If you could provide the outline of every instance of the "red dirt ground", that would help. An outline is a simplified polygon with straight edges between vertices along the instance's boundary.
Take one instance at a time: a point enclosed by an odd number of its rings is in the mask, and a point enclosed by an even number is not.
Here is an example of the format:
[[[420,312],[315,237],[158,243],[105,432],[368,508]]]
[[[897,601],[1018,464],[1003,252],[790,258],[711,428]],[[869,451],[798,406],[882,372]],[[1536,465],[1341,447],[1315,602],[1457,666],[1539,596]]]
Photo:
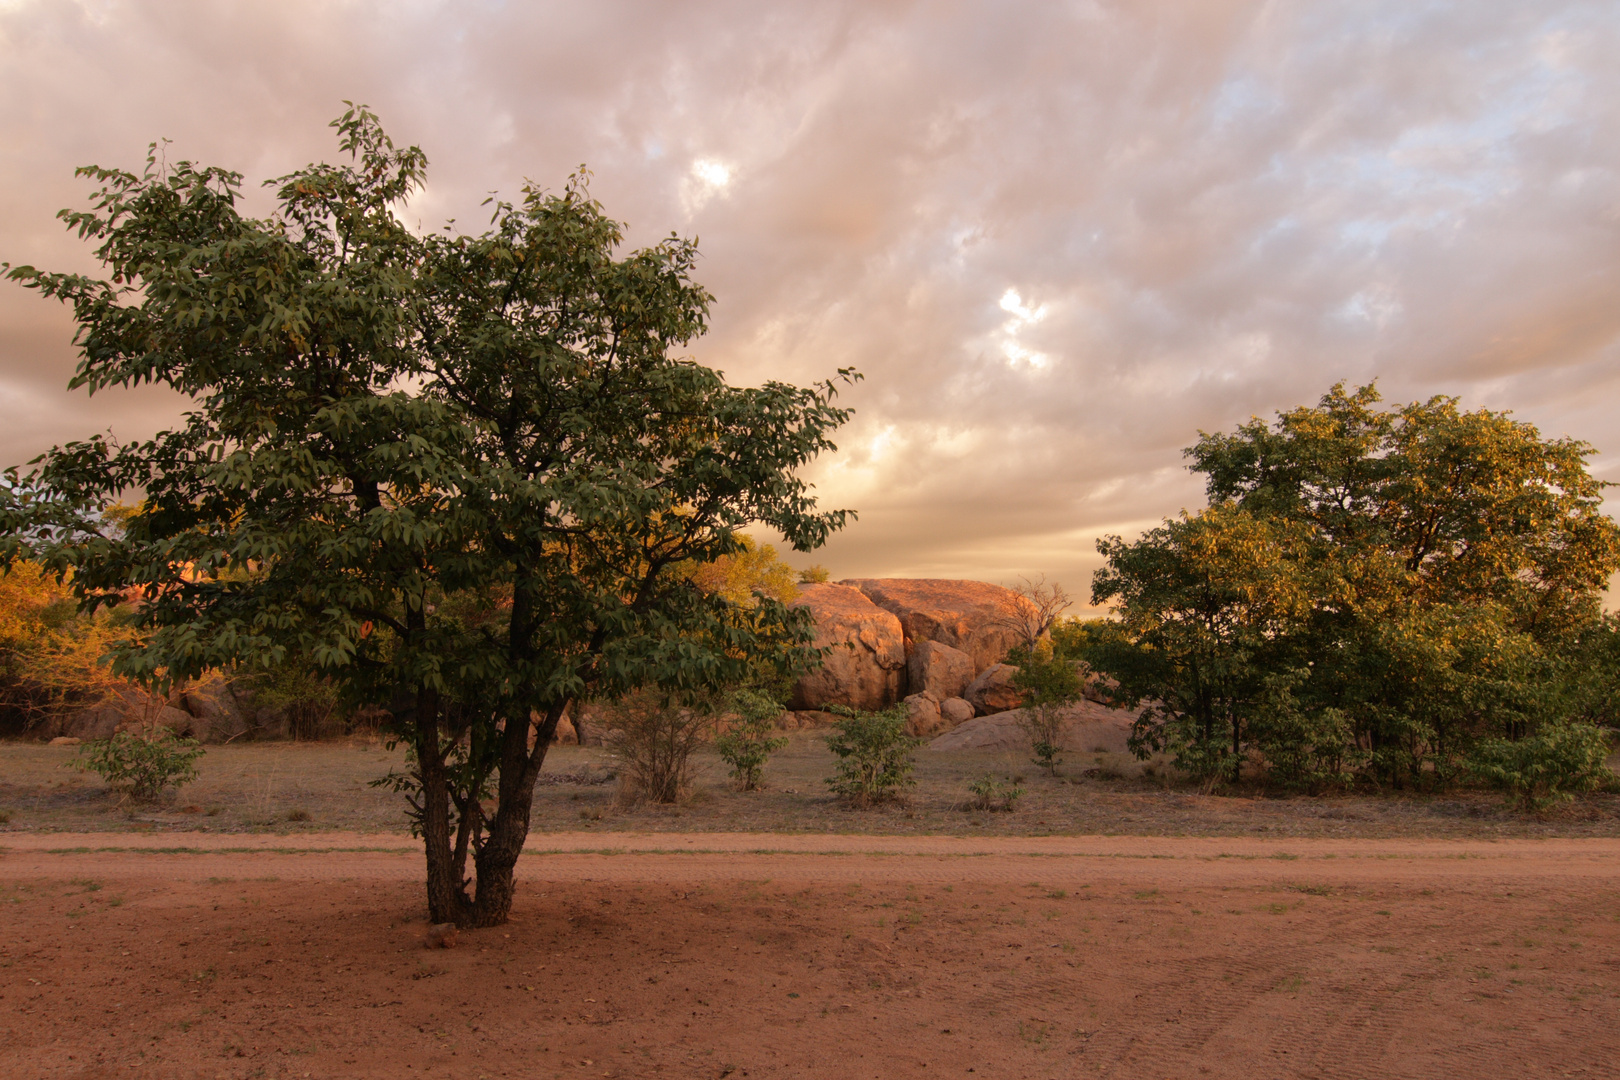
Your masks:
[[[615,836],[608,852],[600,835],[536,837],[511,925],[462,935],[455,949],[424,951],[419,852],[403,837],[66,836],[8,833],[0,867],[0,1077],[390,1077],[1107,1077],[1156,1078],[1616,1076],[1620,1069],[1620,842],[1599,840],[1468,842],[1103,838],[977,839],[822,836]]]

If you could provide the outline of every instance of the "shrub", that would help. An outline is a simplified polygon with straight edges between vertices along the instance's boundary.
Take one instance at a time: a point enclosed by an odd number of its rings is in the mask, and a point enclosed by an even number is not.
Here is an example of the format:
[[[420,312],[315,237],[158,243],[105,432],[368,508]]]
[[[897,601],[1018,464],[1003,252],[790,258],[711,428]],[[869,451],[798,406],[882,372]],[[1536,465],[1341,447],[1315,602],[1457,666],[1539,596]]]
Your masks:
[[[604,742],[621,760],[621,793],[630,801],[676,803],[690,788],[690,756],[705,740],[713,720],[704,710],[683,707],[673,700],[654,691],[642,690],[604,707]]]
[[[987,774],[969,784],[969,790],[972,796],[970,807],[977,810],[992,810],[999,809],[1011,812],[1024,793],[1024,788],[1013,780],[1001,781]]]
[[[921,740],[905,734],[908,710],[903,704],[876,712],[864,711],[833,705],[830,710],[843,718],[825,742],[838,759],[835,774],[825,781],[834,792],[857,806],[867,806],[897,798],[903,789],[916,784],[911,774],[915,764],[913,754]]]
[[[195,739],[178,737],[166,729],[152,734],[116,733],[108,739],[95,741],[85,745],[72,765],[82,771],[96,772],[113,789],[139,800],[157,799],[166,788],[183,786],[196,778],[195,761],[205,753]]]
[[[719,736],[714,743],[721,760],[732,767],[729,775],[736,780],[740,791],[758,790],[763,768],[770,755],[788,744],[787,739],[772,735],[774,721],[783,711],[780,702],[756,690],[741,690],[732,695],[731,707],[739,716],[739,723]]]
[[[1026,709],[1022,724],[1030,738],[1036,763],[1054,776],[1058,765],[1063,721],[1062,710],[1081,698],[1082,684],[1075,662],[1058,656],[1050,643],[1042,642],[1032,647],[1018,647],[1011,651],[1007,660],[1019,667],[1011,682],[1021,693]]]
[[[1578,722],[1546,726],[1540,733],[1516,741],[1490,740],[1477,746],[1470,764],[1476,775],[1509,791],[1510,801],[1527,810],[1543,810],[1556,803],[1572,799],[1574,793],[1592,791],[1613,775],[1606,765],[1611,746],[1605,732],[1591,724]]]

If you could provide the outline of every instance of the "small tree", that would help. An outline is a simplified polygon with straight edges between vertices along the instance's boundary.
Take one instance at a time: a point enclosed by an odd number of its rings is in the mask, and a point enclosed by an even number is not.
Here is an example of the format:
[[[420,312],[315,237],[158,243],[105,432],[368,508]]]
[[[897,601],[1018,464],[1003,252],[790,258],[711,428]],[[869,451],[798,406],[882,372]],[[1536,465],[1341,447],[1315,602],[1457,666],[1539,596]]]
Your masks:
[[[730,775],[743,792],[759,789],[763,768],[770,755],[787,745],[787,738],[774,735],[774,723],[784,710],[781,702],[757,690],[743,689],[733,694],[729,700],[730,709],[737,717],[737,722],[717,737],[715,747],[723,762],[731,766]]]
[[[914,750],[923,741],[905,733],[909,710],[903,704],[874,712],[834,705],[829,710],[843,717],[825,743],[838,759],[835,775],[825,781],[831,789],[854,805],[864,807],[898,798],[904,789],[913,786]]]
[[[167,788],[183,786],[196,778],[195,761],[205,753],[196,740],[177,736],[165,729],[138,733],[121,731],[104,740],[97,740],[83,747],[73,765],[76,769],[97,773],[113,789],[138,800],[149,801],[158,799]]]
[[[1083,685],[1075,663],[1058,657],[1051,643],[1043,640],[1033,648],[1017,647],[1008,655],[1009,662],[1018,665],[1011,684],[1022,693],[1025,715],[1022,723],[1030,737],[1036,763],[1053,775],[1061,761],[1057,756],[1061,749],[1063,710],[1081,698]]]
[[[690,757],[705,741],[714,720],[704,710],[682,706],[679,702],[652,689],[644,689],[603,705],[605,745],[620,758],[622,792],[631,801],[646,801],[667,804],[679,801],[690,789]]]
[[[1016,585],[1011,587],[1012,597],[995,620],[996,624],[1012,631],[1023,649],[1032,650],[1045,639],[1064,611],[1071,607],[1073,602],[1061,585],[1055,582],[1049,584],[1043,575],[1034,579],[1024,578]]]

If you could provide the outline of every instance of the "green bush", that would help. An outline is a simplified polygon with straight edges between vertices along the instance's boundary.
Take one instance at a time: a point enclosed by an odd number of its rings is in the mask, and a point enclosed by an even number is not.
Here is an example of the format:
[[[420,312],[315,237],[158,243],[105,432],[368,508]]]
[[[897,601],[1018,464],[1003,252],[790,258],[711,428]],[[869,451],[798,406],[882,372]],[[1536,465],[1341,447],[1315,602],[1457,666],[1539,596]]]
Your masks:
[[[998,809],[1011,812],[1024,793],[1024,788],[1014,780],[1001,781],[987,774],[969,784],[969,790],[972,796],[969,804],[972,809],[989,811]]]
[[[788,744],[786,739],[772,734],[774,722],[783,710],[780,702],[765,694],[752,690],[740,690],[732,696],[731,707],[739,716],[739,723],[716,738],[715,747],[722,761],[731,766],[730,776],[736,780],[740,791],[751,791],[759,788],[763,768],[770,755]]]
[[[120,731],[107,739],[86,743],[72,765],[82,771],[96,772],[113,789],[139,800],[155,800],[169,787],[179,787],[196,779],[195,761],[205,752],[195,739],[177,736],[164,730],[148,736]]]
[[[825,781],[833,791],[857,806],[867,806],[897,798],[904,788],[913,786],[914,751],[922,740],[906,735],[907,707],[900,704],[878,712],[863,711],[835,705],[828,710],[843,718],[825,741],[838,760],[835,774]]]
[[[1592,791],[1614,776],[1605,763],[1611,750],[1607,734],[1592,724],[1577,722],[1551,725],[1532,736],[1513,741],[1491,739],[1477,746],[1470,763],[1473,772],[1483,779],[1507,790],[1512,802],[1525,810],[1542,810],[1554,804],[1572,799],[1575,793]]]
[[[1025,709],[1022,725],[1030,737],[1035,763],[1054,775],[1059,764],[1063,723],[1063,709],[1081,699],[1083,686],[1076,663],[1059,655],[1050,643],[1041,643],[1034,648],[1018,647],[1009,653],[1008,662],[1018,666],[1011,684],[1020,691]]]

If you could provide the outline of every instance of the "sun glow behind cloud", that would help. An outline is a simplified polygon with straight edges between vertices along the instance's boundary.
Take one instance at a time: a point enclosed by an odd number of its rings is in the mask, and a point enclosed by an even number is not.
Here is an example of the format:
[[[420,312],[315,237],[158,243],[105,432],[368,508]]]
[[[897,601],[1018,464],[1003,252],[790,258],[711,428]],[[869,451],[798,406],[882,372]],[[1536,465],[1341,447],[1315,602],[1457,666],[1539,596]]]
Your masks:
[[[1314,399],[1336,381],[1379,381],[1387,401],[1454,393],[1614,452],[1612,404],[1620,384],[1620,100],[1620,31],[1611,0],[1318,2],[1259,0],[1203,5],[877,5],[850,0],[746,8],[705,0],[679,5],[283,3],[241,6],[0,0],[0,93],[20,105],[0,116],[0,251],[13,261],[88,273],[95,264],[52,216],[86,195],[72,168],[87,162],[138,169],[147,140],[171,136],[174,154],[242,171],[253,183],[336,155],[326,124],[348,97],[376,107],[396,142],[428,152],[432,187],[400,212],[411,228],[484,227],[490,189],[509,199],[526,178],[555,191],[582,161],[608,214],[627,223],[627,251],[678,231],[701,240],[697,280],[716,296],[709,333],[682,350],[746,386],[775,378],[805,386],[848,364],[866,375],[838,399],[857,410],[832,453],[809,468],[826,506],[856,508],[861,518],[814,557],[842,576],[908,572],[999,578],[1044,571],[1083,594],[1098,533],[1126,533],[1204,500],[1179,451],[1197,436]],[[0,385],[27,421],[0,433],[0,466],[111,425],[120,438],[146,437],[181,407],[61,393],[75,365],[68,316],[18,289],[0,289]],[[1620,459],[1597,458],[1594,472],[1620,476]]]
[[[1020,364],[1036,369],[1046,369],[1051,363],[1051,358],[1045,353],[1029,348],[1017,339],[1020,332],[1039,323],[1045,319],[1047,312],[1045,305],[1032,309],[1023,300],[1020,294],[1013,288],[1008,288],[999,301],[1000,308],[1011,316],[1000,328],[1000,350],[1010,366],[1016,367]]]

